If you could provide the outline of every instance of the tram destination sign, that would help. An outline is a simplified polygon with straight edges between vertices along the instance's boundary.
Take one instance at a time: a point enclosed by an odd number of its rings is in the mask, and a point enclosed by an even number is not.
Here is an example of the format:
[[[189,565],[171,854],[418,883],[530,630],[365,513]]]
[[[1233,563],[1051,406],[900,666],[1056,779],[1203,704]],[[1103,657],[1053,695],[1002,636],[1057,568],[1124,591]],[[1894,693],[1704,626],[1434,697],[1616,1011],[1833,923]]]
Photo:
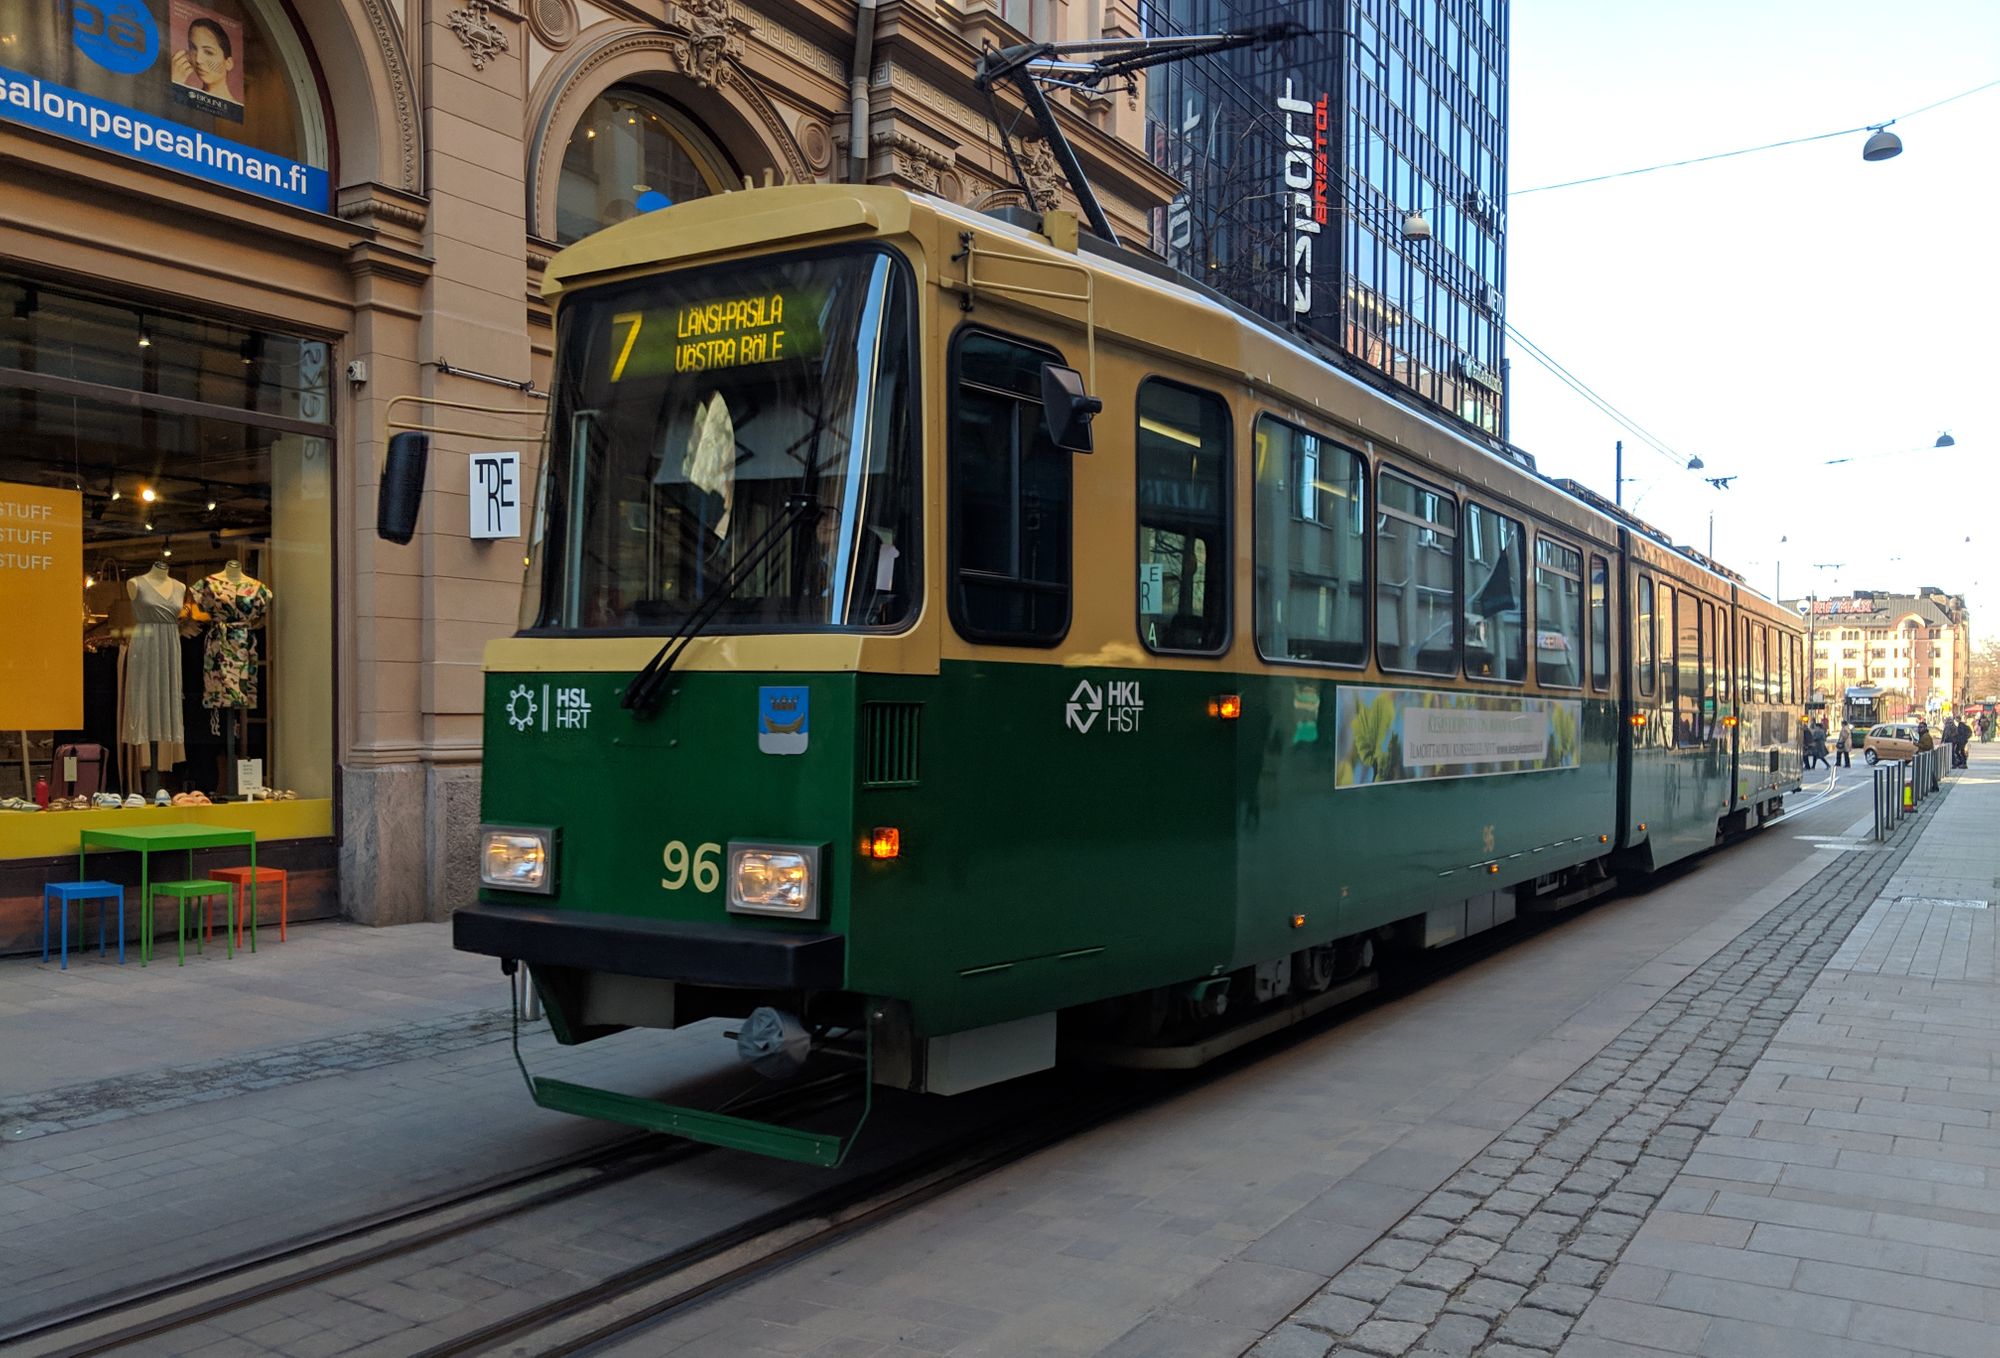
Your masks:
[[[604,346],[610,382],[669,374],[704,373],[818,356],[822,346],[819,317],[824,297],[816,288],[811,295],[795,296],[784,290],[679,301],[668,305],[612,313],[608,318],[608,341]]]

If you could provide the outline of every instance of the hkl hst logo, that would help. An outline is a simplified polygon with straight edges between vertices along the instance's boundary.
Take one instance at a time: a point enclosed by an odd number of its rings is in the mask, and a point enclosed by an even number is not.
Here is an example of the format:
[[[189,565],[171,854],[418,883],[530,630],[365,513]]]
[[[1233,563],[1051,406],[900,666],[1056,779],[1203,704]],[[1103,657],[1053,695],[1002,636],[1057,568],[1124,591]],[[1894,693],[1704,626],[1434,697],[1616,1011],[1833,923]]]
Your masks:
[[[1088,734],[1101,714],[1105,720],[1105,729],[1110,732],[1129,733],[1138,731],[1139,718],[1144,706],[1138,680],[1107,681],[1101,688],[1084,679],[1078,684],[1065,705],[1065,725],[1081,734]]]

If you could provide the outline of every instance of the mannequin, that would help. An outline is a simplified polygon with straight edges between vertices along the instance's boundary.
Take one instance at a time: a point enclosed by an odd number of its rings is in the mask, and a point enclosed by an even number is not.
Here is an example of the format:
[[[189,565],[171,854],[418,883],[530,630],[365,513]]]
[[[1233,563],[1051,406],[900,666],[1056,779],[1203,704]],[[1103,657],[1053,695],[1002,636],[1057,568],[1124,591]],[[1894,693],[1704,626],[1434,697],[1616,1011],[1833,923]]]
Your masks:
[[[128,580],[126,590],[135,618],[125,664],[126,703],[120,739],[127,744],[149,746],[147,792],[156,793],[161,784],[163,747],[179,747],[184,741],[178,623],[188,604],[188,587],[170,576],[166,562],[157,560],[146,574]]]
[[[211,727],[225,736],[224,766],[219,787],[226,795],[235,796],[241,713],[255,706],[258,698],[258,659],[252,630],[263,626],[273,597],[269,587],[243,571],[240,561],[230,559],[221,571],[206,577],[194,586],[194,601],[212,620],[204,646],[203,705],[211,710]]]

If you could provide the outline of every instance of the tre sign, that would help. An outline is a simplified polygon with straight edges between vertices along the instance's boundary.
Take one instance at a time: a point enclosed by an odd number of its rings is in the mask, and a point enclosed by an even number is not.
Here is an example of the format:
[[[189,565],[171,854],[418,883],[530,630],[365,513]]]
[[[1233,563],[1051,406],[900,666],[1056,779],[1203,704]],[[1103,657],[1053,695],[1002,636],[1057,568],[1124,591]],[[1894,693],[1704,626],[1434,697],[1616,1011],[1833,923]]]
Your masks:
[[[516,538],[520,535],[521,472],[519,451],[473,453],[469,459],[469,536],[476,540]]]

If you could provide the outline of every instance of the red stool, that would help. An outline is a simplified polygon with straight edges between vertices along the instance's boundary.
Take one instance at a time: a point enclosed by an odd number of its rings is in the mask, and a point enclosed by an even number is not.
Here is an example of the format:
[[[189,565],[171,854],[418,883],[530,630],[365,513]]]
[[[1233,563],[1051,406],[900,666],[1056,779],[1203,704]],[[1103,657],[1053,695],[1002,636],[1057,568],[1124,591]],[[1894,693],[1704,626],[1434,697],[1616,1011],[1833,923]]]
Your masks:
[[[229,883],[234,887],[237,946],[242,946],[248,903],[247,889],[250,885],[253,869],[246,867],[230,867],[210,870],[211,879]],[[260,866],[254,869],[256,884],[260,892],[265,885],[276,884],[280,892],[280,939],[285,942],[288,905],[288,875],[284,869]]]

